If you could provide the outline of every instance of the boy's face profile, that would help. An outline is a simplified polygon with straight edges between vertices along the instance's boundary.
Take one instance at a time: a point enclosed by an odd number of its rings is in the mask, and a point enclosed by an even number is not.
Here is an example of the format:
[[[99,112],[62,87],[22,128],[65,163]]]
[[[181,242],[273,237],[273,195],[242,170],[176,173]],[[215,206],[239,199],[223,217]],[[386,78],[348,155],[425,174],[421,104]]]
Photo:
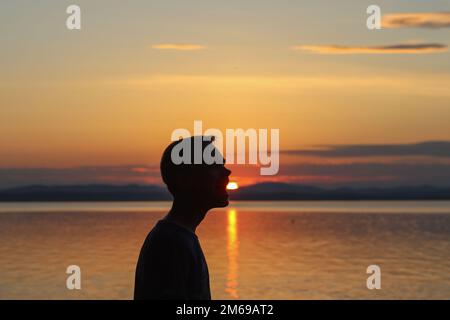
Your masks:
[[[225,207],[229,204],[228,195],[226,188],[229,182],[229,176],[231,171],[226,168],[224,164],[212,164],[210,165],[203,164],[199,165],[191,165],[191,169],[184,179],[177,179],[178,187],[177,186],[178,195],[195,199],[198,203],[202,203],[205,207],[210,208]]]
[[[228,193],[226,188],[229,182],[229,176],[231,171],[225,168],[224,164],[215,164],[206,166],[203,170],[202,179],[200,183],[204,188],[205,200],[210,201],[210,207],[224,207],[229,204],[228,197]]]
[[[193,155],[195,150],[192,143],[197,137],[191,138],[183,141],[191,142],[191,145],[187,144],[188,148],[192,148],[190,153],[191,161],[190,163],[175,164],[172,159],[173,148],[182,140],[173,143],[167,148],[163,155],[161,166],[161,171],[163,179],[175,199],[186,200],[193,202],[206,209],[225,207],[229,204],[227,190],[226,188],[229,182],[229,176],[232,172],[224,166],[225,161],[221,153],[217,148],[213,148],[211,152],[217,161],[210,164],[203,162],[195,165]],[[202,152],[212,142],[202,142]],[[184,154],[182,149],[181,154]]]

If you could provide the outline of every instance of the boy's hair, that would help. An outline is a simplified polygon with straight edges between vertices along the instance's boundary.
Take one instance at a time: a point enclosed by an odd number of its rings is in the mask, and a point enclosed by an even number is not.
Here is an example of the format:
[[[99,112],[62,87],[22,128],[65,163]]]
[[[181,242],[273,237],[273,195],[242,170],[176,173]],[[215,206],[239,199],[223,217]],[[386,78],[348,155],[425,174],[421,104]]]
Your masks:
[[[174,188],[174,179],[176,176],[180,177],[185,177],[192,176],[196,169],[203,168],[208,165],[203,162],[203,153],[206,147],[210,145],[214,141],[214,137],[208,136],[191,136],[193,137],[184,138],[177,141],[172,142],[164,151],[161,159],[160,168],[162,178],[163,182],[167,185],[168,189],[173,196],[176,191]],[[190,146],[191,150],[190,157],[191,159],[190,164],[183,163],[179,164],[175,164],[172,159],[172,149],[180,143],[186,143]],[[194,164],[194,147],[196,142],[201,141],[202,151],[202,164]],[[183,154],[181,150],[180,155],[181,157]]]

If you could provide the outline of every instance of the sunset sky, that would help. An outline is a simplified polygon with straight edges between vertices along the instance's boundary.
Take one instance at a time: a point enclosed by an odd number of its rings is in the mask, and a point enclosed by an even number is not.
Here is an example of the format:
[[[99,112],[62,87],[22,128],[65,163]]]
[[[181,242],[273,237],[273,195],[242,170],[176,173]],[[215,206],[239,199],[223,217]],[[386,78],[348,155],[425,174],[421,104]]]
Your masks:
[[[275,128],[280,129],[281,158],[279,176],[261,177],[257,168],[250,166],[232,166],[233,179],[244,185],[261,181],[276,181],[328,186],[343,185],[356,186],[417,185],[422,184],[449,185],[450,173],[450,0],[419,0],[258,1],[122,1],[110,0],[46,1],[4,0],[0,5],[0,188],[31,184],[112,183],[159,183],[158,162],[173,130],[179,128],[193,129],[193,120],[202,120],[205,128]],[[366,8],[372,4],[380,5],[383,16],[383,29],[370,31],[366,26]],[[67,6],[75,3],[81,7],[82,27],[81,31],[69,31],[65,26]]]

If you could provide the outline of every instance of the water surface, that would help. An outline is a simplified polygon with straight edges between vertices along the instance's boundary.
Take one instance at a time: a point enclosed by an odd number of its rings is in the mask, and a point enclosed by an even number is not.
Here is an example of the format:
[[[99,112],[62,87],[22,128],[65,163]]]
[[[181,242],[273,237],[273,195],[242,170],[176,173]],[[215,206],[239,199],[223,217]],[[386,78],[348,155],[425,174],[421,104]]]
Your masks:
[[[197,231],[209,265],[212,295],[216,299],[450,299],[450,201],[295,201],[291,202],[233,202],[227,209],[212,210]],[[150,229],[166,212],[171,204],[167,202],[93,202],[85,203],[0,203],[0,299],[132,299],[135,265],[142,242]],[[73,264],[80,265],[82,272],[82,290],[66,290],[66,267]],[[380,265],[382,274],[382,290],[368,290],[366,286],[366,267],[373,264]]]

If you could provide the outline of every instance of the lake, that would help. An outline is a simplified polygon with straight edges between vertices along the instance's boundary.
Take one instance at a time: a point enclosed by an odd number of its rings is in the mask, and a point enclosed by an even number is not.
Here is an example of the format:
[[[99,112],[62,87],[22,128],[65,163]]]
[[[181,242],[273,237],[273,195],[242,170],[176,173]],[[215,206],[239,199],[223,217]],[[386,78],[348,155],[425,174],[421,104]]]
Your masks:
[[[211,210],[197,232],[208,262],[213,299],[450,299],[450,201],[317,201],[263,202],[232,202],[228,208]],[[170,202],[85,202],[81,203],[0,203],[0,299],[132,299],[135,267],[140,248],[148,232],[157,221],[164,216],[170,206]],[[77,264],[81,269],[81,290],[67,290],[66,285],[66,267]],[[381,269],[381,290],[369,290],[366,286],[367,275],[366,270],[369,265],[378,265]]]

